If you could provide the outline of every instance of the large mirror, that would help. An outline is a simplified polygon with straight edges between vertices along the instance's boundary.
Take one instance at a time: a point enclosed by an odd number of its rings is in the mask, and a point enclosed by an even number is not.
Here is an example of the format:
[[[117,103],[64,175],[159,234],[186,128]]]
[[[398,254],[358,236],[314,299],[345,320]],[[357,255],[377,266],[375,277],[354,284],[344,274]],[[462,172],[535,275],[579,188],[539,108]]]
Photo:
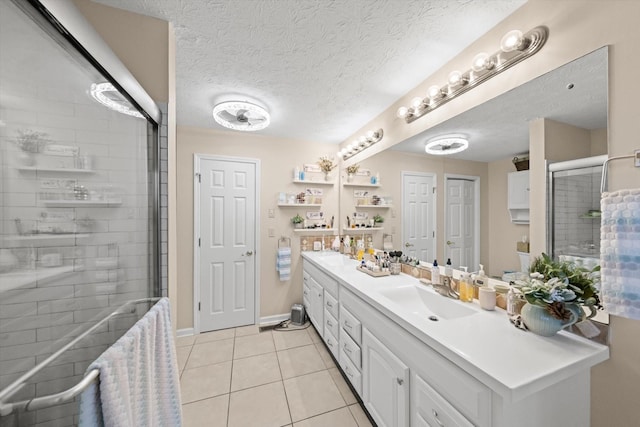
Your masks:
[[[376,225],[372,233],[375,246],[398,249],[429,262],[436,258],[441,263],[450,257],[454,268],[464,265],[474,272],[483,264],[488,275],[501,278],[505,272],[520,271],[527,260],[527,242],[530,237],[528,183],[527,173],[519,173],[512,159],[517,156],[525,158],[531,147],[543,146],[546,163],[590,157],[607,154],[607,46],[595,51],[447,121],[431,128],[359,163],[361,171],[348,179],[345,171],[341,171],[341,228],[348,217],[359,216],[358,222],[366,223],[378,215],[384,218],[384,222]],[[464,135],[469,141],[468,149],[459,153],[441,156],[425,154],[425,144],[434,138],[453,134]],[[576,237],[592,245],[595,233]],[[576,215],[575,222],[584,221],[593,224],[593,218],[580,218]],[[378,186],[370,184],[377,174]],[[526,169],[526,159],[517,166]],[[598,207],[590,207],[586,212],[595,211]],[[353,229],[354,235],[363,232]]]

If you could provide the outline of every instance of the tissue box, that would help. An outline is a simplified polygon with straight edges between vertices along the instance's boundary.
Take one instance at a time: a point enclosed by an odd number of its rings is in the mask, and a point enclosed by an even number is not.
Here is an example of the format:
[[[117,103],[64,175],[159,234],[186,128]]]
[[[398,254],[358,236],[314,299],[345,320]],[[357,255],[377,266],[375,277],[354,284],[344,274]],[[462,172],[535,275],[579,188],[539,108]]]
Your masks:
[[[529,242],[517,242],[517,251],[520,252],[524,252],[529,253],[530,251],[530,246]]]

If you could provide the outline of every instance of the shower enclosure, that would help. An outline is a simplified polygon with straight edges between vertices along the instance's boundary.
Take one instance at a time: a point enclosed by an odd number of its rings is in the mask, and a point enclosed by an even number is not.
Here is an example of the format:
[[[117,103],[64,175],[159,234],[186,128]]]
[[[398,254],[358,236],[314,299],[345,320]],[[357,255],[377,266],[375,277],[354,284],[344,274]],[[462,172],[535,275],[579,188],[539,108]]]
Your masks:
[[[549,164],[549,173],[548,234],[548,253],[553,257],[562,260],[571,261],[591,268],[599,264],[600,244],[600,188],[603,165],[608,156],[604,155],[569,161]]]
[[[15,410],[10,403],[58,393],[75,385],[82,379],[88,366],[148,309],[148,304],[130,304],[136,300],[159,296],[158,202],[159,198],[158,145],[159,116],[145,109],[118,84],[117,80],[67,33],[52,25],[50,17],[40,1],[0,1],[0,426],[54,425],[71,426],[77,422],[77,401],[73,400],[37,410]],[[63,347],[65,352],[53,360],[46,360]],[[120,314],[103,321],[114,310]]]

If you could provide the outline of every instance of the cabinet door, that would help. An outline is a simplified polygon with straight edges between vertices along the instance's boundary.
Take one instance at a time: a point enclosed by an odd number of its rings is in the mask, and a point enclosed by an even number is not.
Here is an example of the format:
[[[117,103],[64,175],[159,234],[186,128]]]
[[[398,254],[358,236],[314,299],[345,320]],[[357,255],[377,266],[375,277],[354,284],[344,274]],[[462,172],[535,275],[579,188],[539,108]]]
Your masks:
[[[509,209],[529,209],[529,196],[530,192],[529,183],[529,171],[521,171],[519,172],[513,172],[508,174],[508,205]]]
[[[414,373],[411,380],[411,425],[417,427],[440,427],[444,426],[473,427],[471,423],[428,384],[423,378]]]
[[[363,328],[363,399],[366,407],[378,426],[383,427],[396,427],[409,426],[409,368],[383,344],[365,328]]]
[[[308,281],[310,294],[309,299],[310,307],[309,316],[317,331],[321,337],[323,337],[324,325],[324,307],[323,288],[313,277],[309,277]]]

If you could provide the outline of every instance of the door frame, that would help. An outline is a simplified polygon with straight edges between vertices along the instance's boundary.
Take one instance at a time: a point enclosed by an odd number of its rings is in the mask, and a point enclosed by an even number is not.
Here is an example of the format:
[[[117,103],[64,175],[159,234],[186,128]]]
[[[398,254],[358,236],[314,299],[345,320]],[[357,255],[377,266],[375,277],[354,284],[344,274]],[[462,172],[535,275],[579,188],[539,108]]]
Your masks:
[[[437,207],[437,174],[435,173],[405,171],[401,171],[401,237],[401,241],[404,241],[404,231],[405,227],[404,222],[405,199],[404,201],[405,193],[404,194],[405,186],[405,180],[407,176],[418,176],[427,177],[432,179],[434,191],[433,196],[432,211],[434,228],[433,233],[433,238],[432,249],[434,254],[437,254],[437,244],[436,244],[438,236]],[[429,262],[429,260],[423,260],[421,261]]]
[[[255,213],[254,211],[255,223],[254,236],[255,242],[254,257],[255,263],[254,286],[254,317],[255,324],[257,324],[260,318],[260,290],[261,286],[260,279],[260,226],[261,222],[260,213],[261,165],[260,159],[230,156],[215,155],[198,153],[194,153],[193,177],[194,189],[193,198],[194,220],[193,227],[194,231],[193,238],[193,282],[192,286],[193,290],[193,331],[194,335],[200,334],[200,322],[198,305],[200,301],[200,288],[199,284],[200,280],[200,247],[197,242],[200,236],[200,186],[201,160],[212,160],[249,163],[255,165]]]
[[[447,209],[448,205],[447,194],[447,185],[449,179],[460,179],[469,180],[474,182],[474,256],[478,264],[480,263],[480,218],[481,214],[480,185],[480,176],[471,176],[465,175],[444,173],[444,225],[443,254],[446,254],[447,218]]]

